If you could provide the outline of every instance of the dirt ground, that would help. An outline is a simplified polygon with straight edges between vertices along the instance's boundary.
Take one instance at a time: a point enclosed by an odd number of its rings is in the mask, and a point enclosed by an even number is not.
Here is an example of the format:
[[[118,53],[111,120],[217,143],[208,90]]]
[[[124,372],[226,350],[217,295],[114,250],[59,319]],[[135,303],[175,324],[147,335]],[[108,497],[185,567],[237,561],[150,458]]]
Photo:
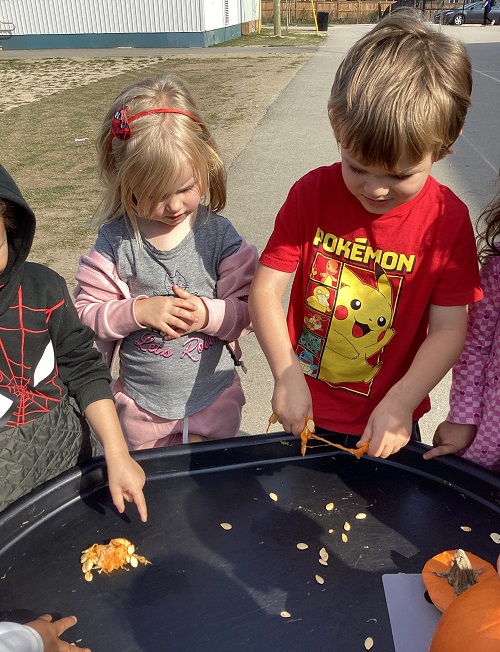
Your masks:
[[[74,277],[79,256],[87,251],[95,238],[95,231],[89,224],[98,201],[99,188],[94,168],[86,178],[83,169],[95,165],[94,136],[89,126],[72,129],[64,147],[72,146],[63,170],[56,150],[41,163],[25,164],[24,135],[23,125],[30,116],[36,116],[39,132],[45,131],[50,146],[71,124],[62,113],[76,92],[81,91],[83,113],[92,112],[92,107],[86,108],[94,84],[97,98],[103,86],[120,89],[131,81],[142,78],[169,67],[187,82],[209,125],[228,167],[243,149],[269,106],[310,56],[311,52],[253,51],[244,50],[241,54],[227,54],[216,51],[199,55],[152,57],[133,56],[96,58],[18,59],[0,61],[0,129],[10,131],[9,139],[4,138],[2,164],[11,172],[37,214],[37,229],[31,259],[50,265],[66,279],[71,290],[74,286]],[[66,197],[58,198],[57,203],[44,199],[44,191],[50,192],[51,185],[79,185]],[[66,237],[54,248],[54,229],[60,230],[61,217],[66,221]],[[77,160],[83,156],[91,165],[83,165]],[[13,139],[12,129],[19,129],[19,138]],[[102,108],[96,105],[95,112],[100,117]]]

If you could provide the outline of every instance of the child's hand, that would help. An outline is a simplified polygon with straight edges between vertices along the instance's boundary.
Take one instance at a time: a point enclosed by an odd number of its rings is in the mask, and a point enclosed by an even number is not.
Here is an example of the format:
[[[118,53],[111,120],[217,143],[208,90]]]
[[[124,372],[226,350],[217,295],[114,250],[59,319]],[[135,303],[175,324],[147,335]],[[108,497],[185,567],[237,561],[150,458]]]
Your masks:
[[[272,410],[285,431],[293,434],[299,436],[304,428],[305,418],[313,418],[312,400],[310,392],[301,369],[296,377],[289,374],[286,380],[276,381],[272,399]]]
[[[130,456],[118,418],[114,403],[111,399],[101,399],[89,404],[85,410],[85,416],[103,447],[107,467],[109,488],[114,505],[121,514],[125,511],[124,500],[128,502],[135,502],[143,523],[147,520],[147,509],[142,489],[145,483],[145,474],[141,466]]]
[[[44,647],[44,652],[64,652],[77,651],[90,652],[90,648],[81,648],[67,642],[60,640],[60,636],[68,629],[76,624],[77,620],[75,616],[67,616],[53,622],[50,615],[46,614],[39,617],[37,620],[27,623],[27,625],[38,632],[42,639]]]
[[[179,287],[174,285],[173,290],[179,298],[190,302],[196,306],[196,315],[197,321],[193,324],[189,330],[190,333],[202,330],[207,325],[209,316],[207,307],[201,297],[194,295]]]
[[[426,452],[422,457],[427,460],[443,455],[456,453],[465,449],[472,443],[475,438],[477,431],[477,426],[470,424],[456,424],[444,420],[436,429],[433,439],[433,444],[434,448]]]
[[[125,509],[124,501],[131,502],[135,502],[142,522],[147,522],[147,508],[145,498],[142,490],[144,486],[146,478],[144,471],[140,465],[127,453],[119,457],[115,455],[111,461],[106,460],[107,464],[109,488],[113,502],[119,513],[123,513]]]
[[[409,442],[411,436],[412,426],[412,415],[411,411],[395,406],[393,401],[385,397],[377,406],[371,414],[364,432],[357,445],[357,447],[368,441],[370,442],[368,453],[369,457],[377,457],[386,458],[397,452]]]
[[[198,312],[198,305],[193,301],[181,297],[163,296],[155,296],[146,298],[139,298],[134,305],[135,316],[137,321],[144,326],[160,332],[170,338],[177,338],[189,331],[191,331],[194,325],[199,321]],[[205,315],[201,315],[202,320]]]

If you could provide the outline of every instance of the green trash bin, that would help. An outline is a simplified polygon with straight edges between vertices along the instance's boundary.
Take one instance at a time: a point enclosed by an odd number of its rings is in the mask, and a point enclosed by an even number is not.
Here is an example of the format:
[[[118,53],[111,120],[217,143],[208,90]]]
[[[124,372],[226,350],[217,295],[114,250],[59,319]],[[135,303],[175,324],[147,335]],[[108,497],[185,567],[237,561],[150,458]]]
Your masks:
[[[319,11],[317,14],[318,31],[328,31],[329,12]]]

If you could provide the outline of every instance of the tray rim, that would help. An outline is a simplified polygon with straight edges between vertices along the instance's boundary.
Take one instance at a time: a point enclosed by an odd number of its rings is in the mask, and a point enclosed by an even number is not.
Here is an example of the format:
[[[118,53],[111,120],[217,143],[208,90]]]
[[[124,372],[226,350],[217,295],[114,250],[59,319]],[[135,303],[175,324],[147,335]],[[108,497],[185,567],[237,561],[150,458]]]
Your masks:
[[[223,440],[133,452],[132,457],[142,465],[146,473],[146,482],[166,476],[228,469],[243,468],[251,466],[313,460],[318,458],[344,456],[351,454],[323,445],[311,445],[303,458],[300,452],[300,439],[283,431],[268,435],[252,435]],[[100,456],[64,472],[13,503],[0,513],[0,553],[15,543],[19,536],[26,536],[26,530],[39,524],[40,520],[78,501],[107,486],[107,477],[104,457]],[[500,514],[500,475],[455,455],[444,456],[426,461],[421,457],[430,447],[421,443],[411,442],[396,454],[387,459],[363,457],[355,463],[380,464],[409,472],[446,485],[496,511]],[[324,438],[347,447],[354,447],[359,438],[352,435],[322,434]]]

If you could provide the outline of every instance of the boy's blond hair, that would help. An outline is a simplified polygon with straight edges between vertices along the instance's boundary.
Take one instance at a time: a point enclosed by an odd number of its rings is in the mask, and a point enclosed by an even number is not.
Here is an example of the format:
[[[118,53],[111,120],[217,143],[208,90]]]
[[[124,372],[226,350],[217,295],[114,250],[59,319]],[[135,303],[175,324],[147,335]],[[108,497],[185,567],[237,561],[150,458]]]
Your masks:
[[[424,20],[420,12],[402,9],[394,12],[383,20],[351,48],[337,71],[328,104],[328,114],[337,142],[365,164],[379,166],[393,171],[402,155],[406,155],[413,166],[431,153],[435,162],[447,155],[462,129],[470,101],[472,86],[472,72],[470,59],[464,46],[441,32]]]
[[[106,191],[96,220],[98,226],[127,214],[138,237],[137,217],[148,217],[161,200],[178,188],[179,180],[191,169],[200,188],[204,203],[213,211],[220,211],[226,204],[226,172],[215,143],[189,91],[182,81],[174,75],[163,73],[133,84],[122,91],[109,109],[103,122],[97,142],[99,177]],[[153,109],[165,108],[178,109],[189,113],[192,117],[175,113],[158,113],[146,115],[130,123],[131,136],[127,141],[111,136],[111,125],[115,113],[125,108],[129,117]]]

